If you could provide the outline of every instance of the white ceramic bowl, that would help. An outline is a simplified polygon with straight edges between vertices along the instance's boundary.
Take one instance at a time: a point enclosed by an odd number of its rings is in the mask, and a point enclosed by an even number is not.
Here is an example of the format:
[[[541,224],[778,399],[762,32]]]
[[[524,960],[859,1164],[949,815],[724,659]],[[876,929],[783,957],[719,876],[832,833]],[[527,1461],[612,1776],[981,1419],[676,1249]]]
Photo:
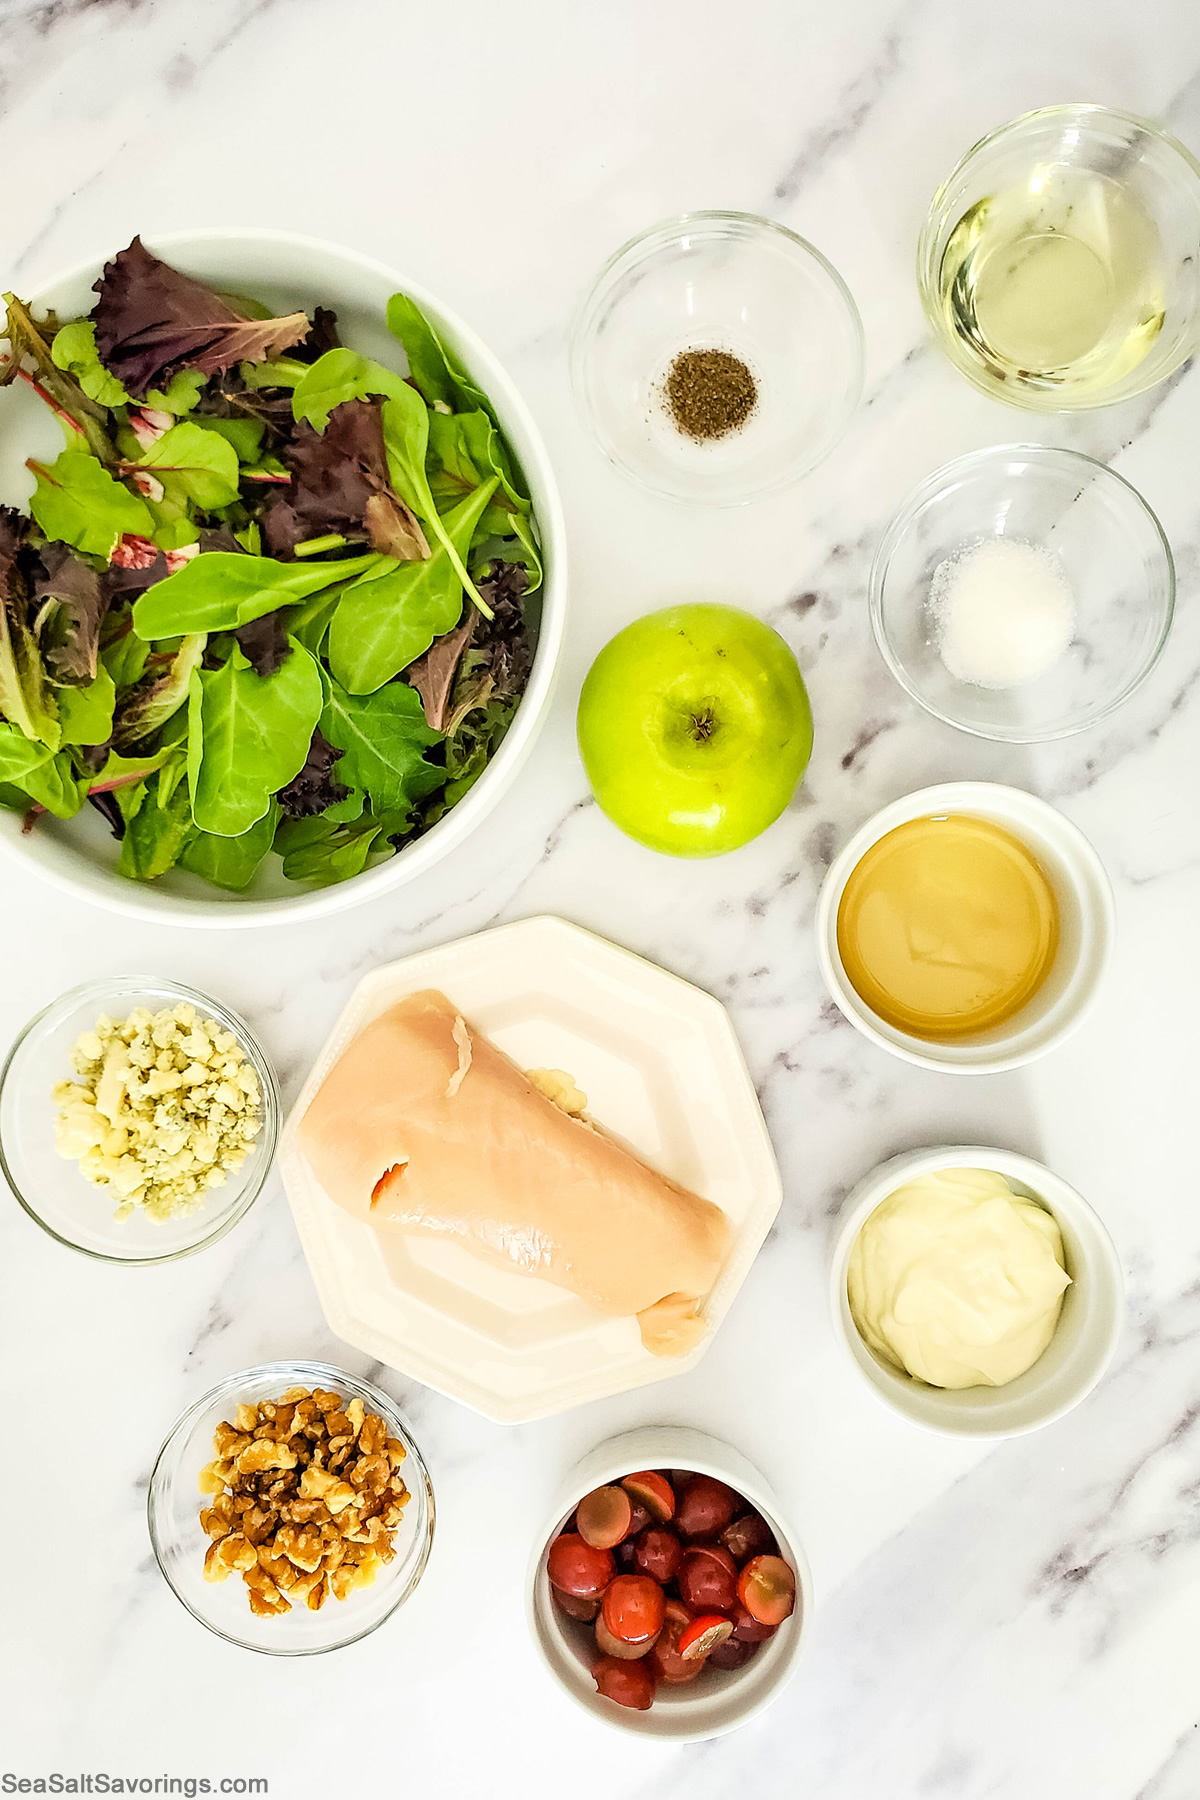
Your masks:
[[[718,1737],[746,1722],[773,1701],[791,1677],[811,1621],[813,1600],[811,1572],[795,1532],[782,1517],[779,1504],[764,1478],[740,1452],[707,1434],[681,1427],[650,1426],[610,1439],[584,1458],[569,1474],[535,1540],[527,1580],[527,1619],[536,1646],[546,1667],[573,1701],[594,1718],[637,1737],[680,1743]],[[679,1468],[715,1477],[736,1490],[764,1516],[775,1534],[781,1554],[797,1575],[796,1611],[739,1671],[706,1670],[695,1681],[680,1687],[659,1686],[652,1707],[643,1713],[622,1707],[597,1694],[586,1654],[586,1628],[567,1618],[555,1604],[545,1566],[548,1549],[581,1498],[595,1488],[639,1469]]]
[[[1042,1165],[1023,1155],[995,1148],[951,1146],[912,1151],[885,1161],[854,1188],[841,1210],[831,1266],[830,1297],[835,1333],[872,1389],[892,1409],[920,1425],[950,1435],[999,1438],[1021,1435],[1058,1419],[1080,1402],[1098,1383],[1111,1361],[1123,1324],[1124,1282],[1118,1252],[1097,1213],[1075,1189]],[[989,1169],[1003,1176],[1018,1192],[1043,1204],[1061,1228],[1070,1277],[1056,1333],[1046,1351],[1026,1373],[1001,1388],[980,1387],[953,1391],[935,1388],[888,1365],[864,1344],[850,1313],[846,1279],[853,1245],[869,1214],[902,1184],[933,1171],[963,1167]]]
[[[866,822],[835,859],[821,888],[816,915],[817,953],[823,976],[835,1003],[851,1023],[872,1041],[913,1063],[951,1073],[992,1073],[1018,1067],[1048,1052],[1079,1024],[1096,994],[1111,959],[1115,935],[1115,910],[1111,885],[1097,853],[1075,824],[1045,801],[1021,789],[985,782],[953,782],[922,789],[895,801]],[[1007,829],[1034,852],[1053,886],[1059,910],[1059,945],[1049,976],[1028,1004],[1009,1022],[969,1037],[940,1041],[922,1039],[892,1027],[864,1003],[850,982],[842,962],[837,941],[838,910],[848,878],[867,850],[887,833],[910,820],[951,812],[982,818]]]
[[[412,296],[490,398],[527,480],[542,540],[546,580],[541,591],[538,645],[529,684],[510,730],[488,768],[466,797],[423,837],[384,864],[328,888],[308,889],[286,881],[275,858],[245,896],[223,892],[184,871],[173,870],[154,883],[135,883],[116,874],[118,847],[102,818],[87,808],[70,822],[41,818],[35,831],[23,837],[19,815],[0,808],[0,849],[68,891],[133,917],[200,926],[244,926],[330,914],[410,882],[466,837],[509,787],[529,754],[550,702],[563,636],[566,585],[565,528],[555,479],[539,431],[509,375],[474,332],[410,277],[364,255],[304,235],[245,228],[148,234],[149,247],[193,275],[287,311],[323,304],[335,309],[345,343],[394,367],[404,367],[403,348],[385,327],[386,301],[398,289]],[[24,462],[29,454],[54,456],[62,446],[61,432],[45,406],[21,383],[0,395],[0,501],[25,507],[34,484]],[[94,303],[92,287],[108,257],[92,257],[32,295],[35,312],[50,307],[66,318],[86,314]]]

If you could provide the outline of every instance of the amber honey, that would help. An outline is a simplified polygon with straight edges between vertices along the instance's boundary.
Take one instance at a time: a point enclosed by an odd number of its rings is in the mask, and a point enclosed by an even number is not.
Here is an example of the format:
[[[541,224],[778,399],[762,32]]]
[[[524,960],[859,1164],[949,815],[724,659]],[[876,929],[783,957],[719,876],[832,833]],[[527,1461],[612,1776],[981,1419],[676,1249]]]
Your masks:
[[[838,949],[848,979],[862,1001],[884,1022],[917,1038],[942,1039],[977,1034],[1007,1023],[1033,999],[1052,969],[1059,936],[1058,908],[1052,884],[1032,851],[1016,836],[991,821],[967,815],[944,814],[912,820],[892,830],[870,847],[852,871],[840,901],[837,924]]]

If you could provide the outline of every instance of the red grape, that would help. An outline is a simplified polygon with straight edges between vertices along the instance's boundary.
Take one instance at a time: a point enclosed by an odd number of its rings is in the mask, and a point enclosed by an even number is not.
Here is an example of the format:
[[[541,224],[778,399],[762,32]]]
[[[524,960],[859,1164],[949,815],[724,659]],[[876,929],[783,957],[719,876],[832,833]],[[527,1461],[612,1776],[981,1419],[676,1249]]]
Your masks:
[[[613,1635],[630,1643],[642,1643],[653,1639],[663,1626],[665,1601],[663,1591],[657,1582],[644,1575],[619,1575],[606,1589],[602,1610],[605,1625]]]
[[[595,1619],[595,1634],[597,1646],[602,1653],[623,1660],[635,1660],[650,1653],[657,1641],[658,1634],[638,1642],[632,1642],[617,1637],[607,1628],[602,1611]]]
[[[659,1679],[669,1685],[681,1685],[696,1679],[704,1665],[702,1660],[685,1660],[679,1653],[679,1639],[692,1620],[691,1612],[678,1600],[668,1599],[665,1604],[665,1620],[663,1628],[654,1645],[652,1659]]]
[[[629,1537],[614,1547],[613,1554],[617,1568],[622,1573],[637,1573],[636,1548],[636,1539]]]
[[[694,1611],[711,1613],[731,1611],[737,1597],[737,1568],[731,1555],[722,1546],[693,1546],[685,1552],[678,1571],[677,1582],[681,1599]]]
[[[594,1620],[599,1612],[601,1603],[599,1597],[587,1598],[574,1596],[552,1587],[551,1591],[555,1602],[562,1611],[572,1618],[587,1622]]]
[[[634,1542],[634,1561],[639,1571],[664,1584],[672,1580],[677,1573],[682,1554],[682,1548],[676,1535],[669,1529],[651,1526],[642,1532]]]
[[[703,1662],[711,1651],[732,1636],[732,1621],[720,1614],[703,1614],[694,1619],[682,1632],[678,1646],[680,1656],[687,1661],[697,1660]]]
[[[577,1532],[589,1546],[610,1550],[627,1536],[631,1525],[633,1509],[629,1494],[619,1486],[604,1486],[586,1495],[578,1504],[576,1511]]]
[[[662,1524],[673,1517],[676,1506],[676,1499],[670,1485],[660,1473],[653,1471],[642,1471],[623,1477],[622,1484],[633,1500],[641,1505],[655,1522]]]
[[[743,1502],[726,1484],[704,1475],[695,1475],[678,1497],[675,1515],[676,1528],[683,1537],[690,1539],[714,1538],[728,1525]]]
[[[649,1710],[654,1699],[655,1677],[648,1660],[624,1661],[610,1657],[601,1657],[593,1666],[591,1671],[599,1693],[618,1704],[637,1710]]]
[[[650,1513],[641,1503],[635,1500],[632,1505],[632,1516],[628,1536],[636,1536],[652,1522]]]
[[[712,1650],[707,1660],[707,1666],[723,1670],[734,1670],[743,1666],[757,1653],[759,1647],[757,1643],[731,1636]]]
[[[777,1547],[775,1537],[766,1521],[759,1513],[751,1511],[730,1522],[720,1534],[719,1542],[729,1550],[737,1563],[741,1565],[758,1555],[775,1553]]]
[[[615,1565],[610,1552],[590,1546],[577,1534],[564,1533],[554,1540],[548,1553],[547,1568],[551,1584],[563,1592],[579,1598],[594,1598],[603,1593],[615,1574]]]
[[[734,1621],[734,1639],[740,1642],[758,1644],[772,1637],[778,1627],[762,1623],[754,1618],[742,1605],[736,1604],[732,1610],[731,1615]]]
[[[796,1586],[794,1573],[782,1558],[772,1555],[761,1555],[753,1558],[742,1570],[738,1582],[738,1598],[749,1614],[762,1624],[778,1626],[791,1614],[795,1606]]]

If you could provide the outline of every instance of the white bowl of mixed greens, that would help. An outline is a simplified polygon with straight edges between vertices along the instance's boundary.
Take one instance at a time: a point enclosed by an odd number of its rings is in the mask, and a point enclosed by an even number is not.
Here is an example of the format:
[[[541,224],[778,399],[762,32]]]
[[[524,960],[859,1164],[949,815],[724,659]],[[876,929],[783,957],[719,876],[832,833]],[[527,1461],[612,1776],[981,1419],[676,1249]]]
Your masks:
[[[417,285],[363,255],[293,234],[230,230],[163,235],[73,270],[27,300],[10,295],[0,375],[0,846],[60,885],[131,915],[234,926],[332,911],[410,880],[467,835],[520,769],[548,706],[562,637],[566,571],[560,502],[544,446],[511,380],[472,332]]]

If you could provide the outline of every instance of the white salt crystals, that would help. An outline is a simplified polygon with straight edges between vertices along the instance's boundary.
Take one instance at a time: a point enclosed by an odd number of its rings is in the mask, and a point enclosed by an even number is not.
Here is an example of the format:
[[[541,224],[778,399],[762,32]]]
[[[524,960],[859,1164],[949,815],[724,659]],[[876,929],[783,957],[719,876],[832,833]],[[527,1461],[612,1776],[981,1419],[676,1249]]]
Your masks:
[[[996,536],[967,547],[939,564],[930,585],[930,603],[940,656],[949,673],[964,683],[990,689],[1014,688],[1032,682],[1050,670],[1070,645],[1076,621],[1073,593],[1057,557],[1028,542]]]

